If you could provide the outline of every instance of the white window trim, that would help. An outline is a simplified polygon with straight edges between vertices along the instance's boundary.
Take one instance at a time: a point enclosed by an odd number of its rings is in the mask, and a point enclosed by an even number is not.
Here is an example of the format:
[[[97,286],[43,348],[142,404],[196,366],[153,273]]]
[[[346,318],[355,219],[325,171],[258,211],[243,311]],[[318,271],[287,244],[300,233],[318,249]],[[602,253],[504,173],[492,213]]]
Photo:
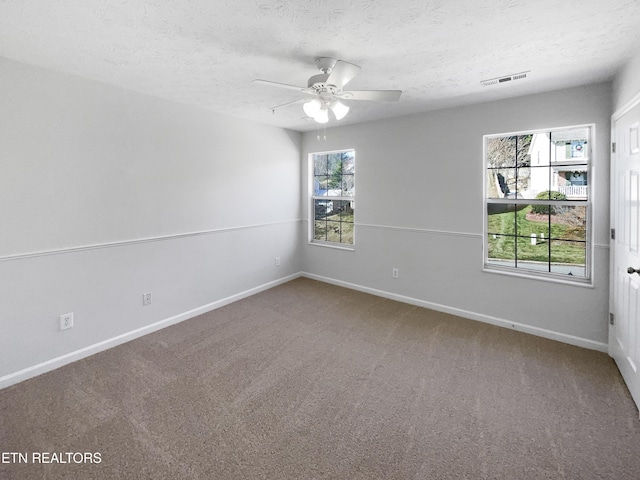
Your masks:
[[[356,152],[354,148],[343,148],[334,150],[314,152],[308,153],[308,190],[309,194],[308,209],[308,216],[309,220],[308,231],[308,244],[342,250],[351,251],[355,251],[356,239],[356,226],[355,219],[356,215],[354,207],[353,240],[353,244],[348,244],[314,239],[315,227],[315,219],[314,200],[321,200],[329,198],[338,201],[346,201],[355,202],[355,193],[352,197],[336,196],[329,197],[325,196],[316,196],[313,194],[314,190],[314,172],[313,155],[323,155],[348,151],[354,151],[354,178],[357,171]]]
[[[595,272],[593,268],[594,242],[593,206],[595,202],[597,191],[594,180],[596,143],[595,124],[592,123],[549,128],[536,129],[487,135],[483,135],[483,169],[482,174],[483,190],[483,246],[482,271],[486,272],[556,283],[593,288]],[[589,128],[590,132],[587,171],[589,182],[589,194],[587,200],[575,201],[554,201],[554,204],[563,205],[581,205],[586,206],[587,217],[586,224],[586,231],[585,270],[588,276],[570,278],[566,275],[557,273],[522,269],[516,267],[502,266],[488,263],[488,220],[487,207],[488,203],[497,204],[501,203],[506,204],[522,203],[533,204],[548,204],[546,200],[526,199],[487,199],[487,140],[500,137],[553,132],[580,128]]]

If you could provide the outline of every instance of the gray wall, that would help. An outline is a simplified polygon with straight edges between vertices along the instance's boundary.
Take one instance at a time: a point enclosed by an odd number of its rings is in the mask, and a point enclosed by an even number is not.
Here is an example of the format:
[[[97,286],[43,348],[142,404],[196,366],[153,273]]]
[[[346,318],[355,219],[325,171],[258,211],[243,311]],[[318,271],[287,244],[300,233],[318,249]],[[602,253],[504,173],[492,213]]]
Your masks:
[[[633,57],[629,60],[616,77],[613,83],[613,110],[614,112],[622,108],[626,103],[631,101],[635,96],[640,94],[640,48]]]
[[[315,131],[304,135],[194,108],[83,79],[0,59],[0,163],[0,325],[0,388],[294,277],[301,271],[316,278],[605,351],[607,338],[609,121],[611,110],[611,84],[603,84],[327,130],[327,141],[317,142]],[[596,123],[594,288],[578,287],[482,272],[482,135],[585,123]],[[353,147],[357,154],[356,251],[350,252],[307,244],[308,216],[307,153]],[[60,333],[58,315],[73,311],[76,327]],[[153,305],[142,307],[142,293],[153,292]],[[400,268],[400,279],[391,279],[391,268]],[[281,257],[281,267],[274,266],[275,256]]]
[[[197,109],[79,78],[0,59],[0,324],[0,387],[203,311],[290,278],[301,270],[300,231],[300,134]],[[74,311],[75,328],[62,332],[58,331],[58,315]],[[142,307],[142,293],[153,292],[153,305]],[[275,267],[274,257],[281,257],[281,267]]]
[[[303,136],[303,177],[308,174],[307,155],[311,152],[348,148],[356,149],[356,249],[352,252],[312,245],[304,242],[303,269],[310,276],[410,302],[596,349],[606,351],[608,307],[609,149],[611,102],[611,84],[604,83],[565,90],[381,121],[329,129],[326,141],[318,141],[314,131]],[[575,286],[482,272],[483,194],[483,135],[593,123],[596,131],[592,189],[594,205],[594,287]],[[309,219],[308,186],[306,181],[303,197],[305,219]],[[394,267],[400,269],[400,279],[392,279],[391,272]]]

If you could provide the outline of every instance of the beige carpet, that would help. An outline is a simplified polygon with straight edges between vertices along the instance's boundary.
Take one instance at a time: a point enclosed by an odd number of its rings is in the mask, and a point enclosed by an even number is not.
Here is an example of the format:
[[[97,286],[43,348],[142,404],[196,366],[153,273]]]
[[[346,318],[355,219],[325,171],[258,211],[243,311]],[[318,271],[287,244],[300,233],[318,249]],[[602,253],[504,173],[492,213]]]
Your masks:
[[[300,279],[0,391],[0,450],[28,454],[28,463],[0,463],[0,478],[7,479],[418,479],[640,479],[640,422],[635,407],[612,360],[607,355],[305,279]],[[33,452],[50,461],[54,452],[71,463],[32,463]],[[86,452],[95,463],[74,463],[73,454]]]

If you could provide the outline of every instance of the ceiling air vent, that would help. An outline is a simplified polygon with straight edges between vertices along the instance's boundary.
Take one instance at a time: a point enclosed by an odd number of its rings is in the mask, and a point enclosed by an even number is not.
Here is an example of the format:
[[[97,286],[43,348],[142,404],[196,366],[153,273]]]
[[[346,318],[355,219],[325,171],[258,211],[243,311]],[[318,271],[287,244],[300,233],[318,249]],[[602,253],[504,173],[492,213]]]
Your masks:
[[[527,77],[527,74],[531,71],[522,72],[500,77],[484,80],[481,81],[481,85],[485,87],[496,84],[504,83],[515,80],[523,79]]]

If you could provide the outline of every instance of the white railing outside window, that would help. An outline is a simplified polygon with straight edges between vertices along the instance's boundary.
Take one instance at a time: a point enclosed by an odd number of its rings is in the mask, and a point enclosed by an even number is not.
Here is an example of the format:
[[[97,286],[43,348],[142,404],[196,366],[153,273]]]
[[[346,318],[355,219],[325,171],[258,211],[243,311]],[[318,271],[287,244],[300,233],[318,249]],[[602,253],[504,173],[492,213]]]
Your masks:
[[[588,194],[588,186],[584,185],[568,185],[564,186],[559,186],[558,188],[559,192],[563,194],[568,198],[577,197],[581,197],[586,198]]]

